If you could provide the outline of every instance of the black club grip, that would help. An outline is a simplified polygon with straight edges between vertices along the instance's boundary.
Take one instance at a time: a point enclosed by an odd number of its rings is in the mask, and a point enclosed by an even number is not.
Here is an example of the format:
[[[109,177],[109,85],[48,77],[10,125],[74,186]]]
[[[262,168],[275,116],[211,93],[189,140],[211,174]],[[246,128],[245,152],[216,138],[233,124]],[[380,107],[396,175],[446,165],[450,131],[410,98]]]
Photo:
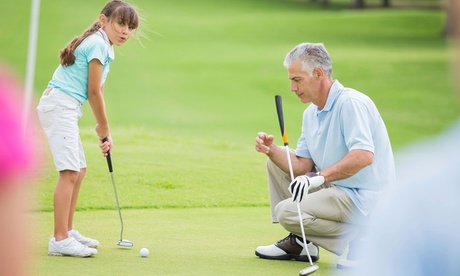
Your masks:
[[[113,172],[113,170],[111,158],[110,149],[107,153],[107,156],[106,157],[109,170],[109,172]],[[108,138],[105,138],[101,141],[104,142],[108,141]]]

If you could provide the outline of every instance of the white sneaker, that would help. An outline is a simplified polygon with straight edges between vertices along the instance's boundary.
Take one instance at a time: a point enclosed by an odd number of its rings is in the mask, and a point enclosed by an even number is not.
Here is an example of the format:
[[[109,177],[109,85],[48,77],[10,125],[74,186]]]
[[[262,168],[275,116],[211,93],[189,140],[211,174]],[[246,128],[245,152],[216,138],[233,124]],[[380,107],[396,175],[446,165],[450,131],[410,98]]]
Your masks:
[[[96,248],[99,246],[99,242],[97,240],[86,237],[80,234],[77,230],[73,229],[73,230],[68,231],[68,236],[73,238],[82,244],[92,248]]]
[[[88,257],[97,254],[97,250],[86,246],[82,244],[77,241],[72,237],[67,237],[69,238],[59,241],[55,241],[55,237],[51,237],[49,243],[48,251],[48,255],[53,256],[65,256],[84,257]]]

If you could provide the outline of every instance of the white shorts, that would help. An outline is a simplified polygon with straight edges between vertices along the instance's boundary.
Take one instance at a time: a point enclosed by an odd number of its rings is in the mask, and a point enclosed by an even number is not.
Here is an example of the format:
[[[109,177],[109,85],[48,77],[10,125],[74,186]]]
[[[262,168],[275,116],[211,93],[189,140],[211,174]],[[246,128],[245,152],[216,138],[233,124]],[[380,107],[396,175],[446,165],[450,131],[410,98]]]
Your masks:
[[[82,105],[78,100],[57,89],[49,88],[44,91],[37,108],[40,122],[47,137],[56,168],[59,171],[67,170],[78,171],[82,168],[86,168],[86,161],[79,133],[78,121],[82,115]]]

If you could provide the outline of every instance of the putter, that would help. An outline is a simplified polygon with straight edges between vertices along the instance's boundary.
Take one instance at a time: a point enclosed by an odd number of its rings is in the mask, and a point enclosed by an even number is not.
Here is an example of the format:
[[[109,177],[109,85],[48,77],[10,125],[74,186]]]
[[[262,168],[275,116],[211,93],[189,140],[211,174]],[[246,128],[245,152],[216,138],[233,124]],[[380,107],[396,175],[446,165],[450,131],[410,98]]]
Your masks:
[[[116,186],[114,178],[112,163],[111,158],[110,151],[108,151],[106,157],[108,166],[112,181],[114,192],[116,200],[119,216],[121,226],[120,239],[117,243],[118,246],[127,247],[132,247],[134,243],[128,240],[123,240],[123,221],[121,213],[121,210],[119,202],[118,197]],[[105,137],[102,141],[104,142],[108,140]]]
[[[294,177],[289,148],[288,142],[288,138],[284,123],[284,119],[282,107],[282,99],[280,95],[275,95],[275,101],[282,137],[286,151],[288,165],[290,173],[291,181],[293,181]],[[318,270],[319,268],[318,266],[313,264],[307,245],[306,240],[305,232],[303,224],[299,202],[296,202],[299,219],[299,222],[302,234],[303,242],[306,251],[310,266],[300,271],[298,275],[303,276],[311,274]]]

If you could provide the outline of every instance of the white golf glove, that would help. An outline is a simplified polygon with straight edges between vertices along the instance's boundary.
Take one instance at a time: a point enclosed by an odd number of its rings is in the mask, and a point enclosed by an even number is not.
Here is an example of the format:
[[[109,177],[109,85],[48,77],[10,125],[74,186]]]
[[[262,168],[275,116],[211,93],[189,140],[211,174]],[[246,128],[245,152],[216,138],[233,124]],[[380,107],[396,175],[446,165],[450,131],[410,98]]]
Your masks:
[[[306,175],[302,175],[297,177],[290,183],[289,190],[292,195],[293,201],[300,203],[302,200],[305,193],[307,193],[307,195],[310,188],[314,188],[319,186],[325,183],[325,177],[316,173],[307,173]]]

